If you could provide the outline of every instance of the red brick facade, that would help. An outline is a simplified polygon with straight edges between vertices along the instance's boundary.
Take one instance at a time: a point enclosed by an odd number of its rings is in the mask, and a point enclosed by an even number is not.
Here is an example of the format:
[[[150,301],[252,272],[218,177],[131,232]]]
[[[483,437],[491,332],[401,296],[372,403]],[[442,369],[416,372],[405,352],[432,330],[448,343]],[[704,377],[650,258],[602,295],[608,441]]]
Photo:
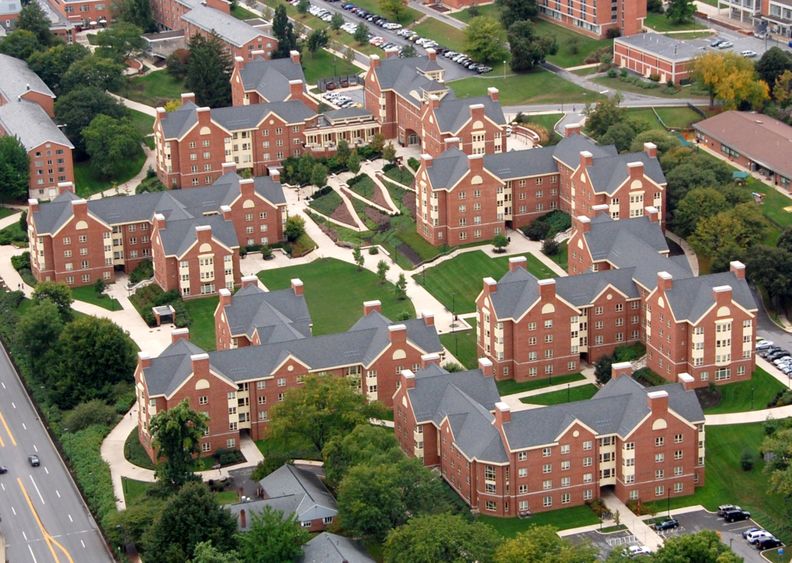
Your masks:
[[[233,70],[230,78],[232,93],[232,106],[263,104],[268,102],[296,100],[300,101],[313,110],[317,110],[319,105],[315,99],[308,95],[301,63],[301,56],[299,51],[291,51],[289,61],[295,67],[293,73],[301,78],[294,80],[290,80],[282,74],[273,73],[271,80],[279,79],[288,81],[288,94],[277,99],[269,99],[256,90],[255,86],[246,86],[243,79],[243,72],[248,64],[259,65],[267,64],[259,51],[254,53],[255,60],[249,60],[242,57],[235,57]],[[285,59],[277,59],[275,64],[286,64]]]
[[[684,80],[690,79],[690,69],[692,58],[682,57],[678,59],[664,56],[650,49],[630,44],[618,38],[614,40],[614,57],[613,64],[636,73],[646,78],[657,77],[658,81],[664,84],[670,81],[678,85]]]

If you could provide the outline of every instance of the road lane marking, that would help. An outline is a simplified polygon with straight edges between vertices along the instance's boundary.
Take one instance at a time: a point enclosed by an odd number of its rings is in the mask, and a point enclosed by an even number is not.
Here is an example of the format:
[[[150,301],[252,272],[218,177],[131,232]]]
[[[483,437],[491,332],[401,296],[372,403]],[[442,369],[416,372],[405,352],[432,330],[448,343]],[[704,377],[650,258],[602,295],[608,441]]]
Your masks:
[[[28,546],[28,548],[34,563],[37,563],[37,560],[33,552],[32,548],[29,543]]]
[[[4,383],[5,382],[0,382],[0,385],[1,383],[3,389],[6,389],[6,387]]]
[[[24,423],[22,423],[22,426],[24,430],[27,430],[26,424]]]
[[[38,452],[38,450],[36,445],[34,443],[33,446],[34,450],[37,454]]]
[[[18,484],[40,530],[44,539],[55,562],[60,563],[59,559],[52,544],[51,544],[46,531],[33,504],[30,499],[26,489],[22,482],[21,478],[17,478]]]
[[[29,475],[29,477],[42,503],[42,504],[46,504],[40,491],[35,481],[34,480],[32,475]]]
[[[47,467],[45,465],[44,470],[47,475],[49,474]]]
[[[3,491],[5,491],[5,487],[3,483],[0,483],[0,487],[1,487]]]
[[[5,430],[10,438],[13,445],[16,446],[17,444],[15,438],[8,425],[1,411],[0,413],[0,421],[5,429]],[[0,442],[2,441],[0,438]]]
[[[16,406],[14,402],[12,400],[11,404],[14,409],[16,409]]]
[[[15,516],[16,516],[16,512],[14,507],[12,506],[11,508],[14,515]]]
[[[73,523],[73,519],[71,515],[69,514],[68,513],[68,517],[71,523]]]
[[[58,490],[56,488],[56,494],[58,498],[61,498],[61,496]]]
[[[28,539],[26,534],[25,531],[22,531],[23,539],[24,537],[25,542],[28,542]]]
[[[85,548],[86,550],[86,546],[83,540],[81,538],[80,542],[84,550]]]

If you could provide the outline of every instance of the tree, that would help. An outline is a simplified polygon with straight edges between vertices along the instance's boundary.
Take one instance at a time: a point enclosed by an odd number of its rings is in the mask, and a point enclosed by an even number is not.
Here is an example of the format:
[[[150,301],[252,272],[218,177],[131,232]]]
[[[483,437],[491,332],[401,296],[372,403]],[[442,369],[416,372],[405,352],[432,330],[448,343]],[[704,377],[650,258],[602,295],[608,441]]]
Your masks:
[[[34,33],[23,29],[17,29],[6,36],[0,43],[0,53],[24,60],[28,60],[34,52],[38,51],[41,47]]]
[[[792,54],[775,46],[767,50],[755,64],[755,69],[760,79],[764,80],[769,85],[774,85],[779,77],[786,71],[792,71]]]
[[[23,199],[28,195],[29,175],[29,163],[27,150],[16,136],[1,136],[0,141],[0,197],[4,201],[10,201]]]
[[[312,448],[316,453],[321,452],[327,442],[335,436],[347,434],[359,424],[365,423],[371,418],[381,418],[384,409],[379,403],[368,403],[365,396],[358,391],[358,381],[350,378],[325,375],[310,375],[305,378],[302,386],[287,391],[284,400],[276,404],[270,411],[271,419],[268,438],[284,444]]]
[[[311,32],[307,39],[307,45],[309,52],[313,55],[319,50],[327,46],[329,41],[329,38],[325,29],[319,29]]]
[[[498,253],[504,252],[509,243],[508,238],[504,234],[500,233],[494,237],[493,242],[493,246]]]
[[[337,144],[335,158],[339,165],[346,166],[351,153],[351,151],[348,142],[344,139],[340,139]]]
[[[600,143],[604,145],[614,145],[619,152],[623,152],[629,149],[637,133],[631,120],[615,123],[609,127],[605,133],[599,139]]]
[[[47,354],[56,344],[64,326],[64,322],[55,303],[49,300],[38,301],[25,315],[19,319],[17,326],[17,337],[27,353],[32,365],[36,371],[40,373],[39,367],[52,360]]]
[[[633,152],[643,151],[645,143],[650,142],[656,145],[658,153],[662,154],[675,147],[681,146],[679,139],[672,134],[662,129],[651,129],[637,134],[633,140],[630,149]]]
[[[392,143],[389,143],[383,147],[382,158],[391,164],[395,163],[396,157],[396,150]]]
[[[289,242],[293,242],[300,238],[305,232],[305,220],[300,216],[295,215],[288,218],[284,230],[284,234]]]
[[[688,192],[676,207],[673,217],[674,232],[685,239],[694,232],[699,221],[704,218],[712,216],[726,210],[730,207],[724,195],[715,188],[697,188]]]
[[[317,162],[313,167],[311,172],[310,183],[318,187],[322,187],[326,184],[327,180],[328,169],[324,164]]]
[[[693,0],[670,0],[665,12],[666,18],[676,24],[691,23],[696,10],[695,4]]]
[[[360,170],[361,166],[360,157],[356,149],[351,151],[351,152],[349,157],[347,161],[347,167],[352,174],[357,174]]]
[[[64,91],[69,91],[77,87],[93,87],[99,90],[116,90],[123,85],[123,75],[124,65],[113,60],[93,54],[82,58],[72,63],[62,78],[62,87]]]
[[[614,98],[609,98],[598,102],[594,107],[587,107],[584,111],[586,118],[585,128],[588,133],[594,137],[598,138],[605,134],[611,126],[624,121],[627,117],[625,109],[619,106],[619,100]]]
[[[177,49],[171,53],[166,60],[166,69],[169,74],[174,77],[181,80],[185,79],[188,71],[189,51],[186,49]]]
[[[722,101],[725,109],[733,109],[743,104],[747,104],[753,107],[760,107],[769,97],[769,85],[762,80],[757,79],[753,63],[748,59],[733,52],[707,52],[694,58],[691,64],[691,72],[694,77],[708,88],[710,96],[710,107],[716,98]]]
[[[335,31],[338,31],[344,23],[344,19],[342,15],[335,11],[331,17],[330,24],[331,28]]]
[[[175,407],[158,413],[151,419],[150,430],[158,461],[156,471],[156,476],[159,482],[169,488],[177,489],[194,478],[193,469],[193,456],[199,453],[200,443],[207,425],[207,416],[191,409],[188,402],[184,400]]]
[[[377,132],[372,138],[369,144],[369,148],[376,154],[381,154],[384,149],[385,143],[385,139],[383,133]]]
[[[402,49],[400,54],[402,58],[409,58],[416,57],[418,54],[415,47],[412,43],[407,43]]]
[[[49,48],[45,51],[38,51],[33,53],[28,60],[28,65],[55,93],[61,93],[61,82],[62,78],[73,63],[89,55],[90,51],[82,45],[77,43],[59,44]]]
[[[395,285],[395,291],[396,295],[399,300],[403,300],[407,298],[407,283],[406,278],[403,272],[399,274],[399,277]]]
[[[766,229],[766,223],[758,207],[752,204],[740,204],[734,208],[700,220],[697,225],[696,229],[689,239],[690,246],[698,253],[711,259],[711,271],[722,271],[728,269],[730,261],[741,258],[747,250],[761,241]]]
[[[55,104],[55,110],[57,122],[65,124],[64,131],[66,135],[79,151],[84,153],[84,145],[81,132],[97,115],[103,114],[120,119],[126,115],[126,109],[106,93],[98,88],[86,86],[78,86],[58,98]]]
[[[108,116],[99,114],[82,132],[86,151],[91,158],[90,167],[102,177],[109,178],[117,177],[125,168],[129,160],[134,159],[141,151],[142,136],[136,127],[127,119],[118,120]]]
[[[521,563],[528,561],[539,563],[553,563],[557,562],[572,563],[592,563],[597,560],[598,550],[589,544],[575,545],[557,535],[557,529],[549,525],[531,525],[526,531],[518,533],[514,538],[505,541],[497,548],[494,559],[495,563]]]
[[[475,561],[484,562],[491,561],[496,548],[501,541],[500,537],[491,526],[480,522],[467,522],[460,515],[441,514],[433,515],[417,516],[389,533],[384,547],[384,562],[389,563],[433,563],[441,561]]]
[[[775,81],[773,89],[773,97],[783,109],[792,103],[792,71],[786,70]]]
[[[604,385],[612,378],[612,365],[614,360],[612,356],[607,356],[607,355],[600,358],[595,364],[595,377],[597,382]]]
[[[112,545],[125,549],[129,543],[134,543],[140,552],[144,550],[142,543],[143,536],[150,527],[152,522],[161,511],[164,504],[162,500],[147,495],[133,503],[129,503],[124,511],[111,511],[103,522],[105,526],[105,530],[108,535],[108,539]]]
[[[364,262],[364,258],[359,245],[356,245],[353,250],[353,259],[357,267],[358,271],[362,271]]]
[[[383,540],[390,530],[403,524],[412,517],[424,514],[441,513],[448,509],[443,493],[444,486],[438,477],[414,459],[403,458],[395,463],[374,465],[365,463],[354,466],[348,471],[338,487],[338,502],[339,514],[343,528],[353,534]]]
[[[192,558],[189,563],[240,563],[239,557],[236,551],[222,551],[214,546],[211,541],[206,541],[196,544],[194,549]]]
[[[366,25],[361,22],[356,26],[353,36],[354,40],[360,45],[365,44],[368,40],[369,33]]]
[[[157,559],[164,561],[184,561],[193,556],[195,548],[199,543],[208,541],[222,552],[234,548],[234,533],[236,529],[236,522],[229,512],[218,505],[215,497],[203,483],[192,482],[185,485],[172,497],[168,500],[162,510],[154,520],[143,538],[144,547],[149,554],[157,554]]]
[[[310,0],[299,0],[297,6],[297,11],[303,16],[309,12],[307,11],[311,8]]]
[[[280,4],[275,8],[272,27],[274,38],[278,40],[278,47],[273,53],[273,58],[282,58],[289,57],[290,51],[297,49],[297,40],[292,23],[289,21],[286,10],[284,5]]]
[[[46,47],[53,43],[54,37],[50,30],[51,22],[42,8],[37,2],[29,2],[23,3],[23,7],[19,14],[16,23],[16,29],[25,30],[32,32],[41,46]]]
[[[224,43],[214,32],[208,37],[198,34],[192,36],[188,44],[190,53],[187,65],[187,73],[185,83],[187,90],[195,93],[197,103],[204,106],[215,107],[222,107],[230,105],[231,99],[230,77],[233,67],[233,63]]]
[[[404,0],[379,0],[379,6],[383,13],[390,19],[397,22],[400,21],[407,11],[407,2]]]
[[[710,530],[705,530],[696,533],[681,535],[667,539],[654,555],[652,560],[657,563],[674,563],[680,561],[687,561],[699,563],[736,563],[743,560],[735,555],[729,548],[721,542],[717,532]]]
[[[496,2],[501,8],[501,21],[504,29],[509,29],[515,22],[535,19],[538,14],[538,11],[535,0],[496,0]]]
[[[535,66],[544,61],[547,55],[557,52],[558,47],[555,39],[550,36],[540,36],[535,33],[534,25],[529,21],[518,21],[509,26],[507,37],[511,52],[511,69],[516,72],[524,72],[533,70]]]
[[[64,413],[62,424],[65,429],[70,432],[76,432],[96,424],[104,425],[110,428],[116,421],[117,414],[115,408],[99,399],[95,399],[78,404],[74,409]]]
[[[302,545],[308,541],[311,536],[308,531],[304,530],[296,520],[295,514],[287,517],[281,512],[267,506],[261,514],[253,514],[249,530],[243,533],[237,534],[240,558],[246,563],[273,562],[280,561],[284,562],[296,560],[302,553]]]
[[[485,16],[479,16],[470,20],[465,31],[465,41],[466,51],[472,59],[487,64],[503,61],[507,52],[505,47],[506,33],[498,21]]]
[[[106,55],[119,63],[123,63],[131,57],[141,52],[144,48],[146,43],[142,36],[143,30],[136,25],[122,21],[116,23],[112,26],[97,34],[96,39],[98,45],[102,48],[99,53]]]
[[[324,463],[325,479],[333,488],[337,487],[351,467],[364,463],[372,465],[377,464],[393,464],[405,458],[392,431],[385,428],[368,424],[360,424],[347,434],[338,434],[328,441],[321,452]]]
[[[146,33],[148,33],[156,31],[156,24],[153,18],[150,1],[146,0],[117,0],[113,6],[114,11],[117,20],[131,24],[136,26]]]
[[[763,440],[761,451],[771,454],[770,460],[765,466],[764,470],[768,477],[768,490],[772,493],[781,495],[786,501],[787,514],[792,515],[792,509],[790,509],[792,498],[792,451],[792,424],[787,418],[772,426],[766,426],[768,434]]]
[[[46,281],[37,284],[32,295],[34,302],[50,301],[56,305],[57,309],[63,323],[69,323],[73,318],[73,313],[71,306],[73,299],[69,287],[63,283]]]
[[[386,276],[388,271],[389,271],[390,267],[385,260],[380,260],[377,265],[377,275],[379,279],[380,284],[384,284],[387,280]]]

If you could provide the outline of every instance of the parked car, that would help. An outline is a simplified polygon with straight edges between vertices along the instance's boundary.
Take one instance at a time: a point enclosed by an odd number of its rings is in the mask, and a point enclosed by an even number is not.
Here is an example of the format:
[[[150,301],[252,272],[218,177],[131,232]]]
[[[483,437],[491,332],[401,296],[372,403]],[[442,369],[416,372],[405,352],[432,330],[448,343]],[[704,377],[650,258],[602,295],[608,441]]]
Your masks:
[[[753,58],[757,56],[756,52],[752,50],[744,50],[740,52],[742,56],[748,58]]]
[[[34,454],[28,456],[28,460],[31,466],[34,467],[39,467],[40,465],[40,460],[38,456]]]
[[[0,465],[0,474],[4,474],[8,472],[8,471],[7,467]]]
[[[648,556],[652,554],[652,551],[648,547],[639,545],[630,545],[627,550],[627,554],[629,557]]]
[[[762,539],[756,542],[756,546],[759,551],[763,551],[769,549],[775,548],[785,545],[780,540],[774,537]]]
[[[774,342],[773,341],[763,340],[765,339],[758,341],[756,345],[756,349],[758,350],[771,348],[774,344]]]
[[[669,518],[662,521],[656,524],[655,524],[654,528],[658,531],[663,531],[678,528],[679,526],[679,521],[673,518]]]
[[[720,38],[716,38],[710,42],[710,46],[713,47],[718,47],[721,43],[725,41],[724,39]]]
[[[757,530],[759,531],[752,532],[747,535],[746,540],[751,544],[756,544],[759,540],[765,539],[774,538],[773,534],[765,530]]]
[[[759,531],[763,530],[762,529],[757,527],[752,527],[745,530],[742,533],[742,535],[743,539],[747,539],[747,536],[751,533]]]
[[[492,67],[484,65],[479,65],[479,69],[478,67],[477,72],[479,74],[483,74],[491,72],[493,70]]]
[[[732,522],[745,520],[750,519],[751,513],[747,511],[739,509],[741,510],[733,510],[729,511],[724,514],[724,520],[727,522]]]
[[[734,46],[733,42],[729,41],[723,41],[716,47],[719,49],[726,49],[730,48]]]
[[[734,505],[730,504],[726,504],[718,506],[717,515],[722,518],[725,514],[725,513],[734,510],[741,510],[741,507],[739,506]]]

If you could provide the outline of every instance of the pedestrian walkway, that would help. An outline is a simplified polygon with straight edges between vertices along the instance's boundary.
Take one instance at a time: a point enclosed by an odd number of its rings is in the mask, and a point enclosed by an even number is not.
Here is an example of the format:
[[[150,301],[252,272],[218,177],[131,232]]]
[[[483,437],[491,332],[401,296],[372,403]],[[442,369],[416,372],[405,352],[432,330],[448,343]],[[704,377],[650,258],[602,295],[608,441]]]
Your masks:
[[[118,101],[127,108],[143,113],[152,117],[156,117],[156,108],[147,105],[139,102],[134,101],[111,92],[108,92],[109,95]]]
[[[686,257],[694,276],[699,276],[699,265],[697,256],[686,240],[667,230],[665,233],[666,237],[677,244],[681,247]]]
[[[626,526],[638,541],[653,551],[655,551],[663,546],[663,539],[640,518],[636,515],[619,499],[615,495],[611,490],[603,494],[601,498],[605,505],[615,518],[615,515],[618,511],[620,523]]]

